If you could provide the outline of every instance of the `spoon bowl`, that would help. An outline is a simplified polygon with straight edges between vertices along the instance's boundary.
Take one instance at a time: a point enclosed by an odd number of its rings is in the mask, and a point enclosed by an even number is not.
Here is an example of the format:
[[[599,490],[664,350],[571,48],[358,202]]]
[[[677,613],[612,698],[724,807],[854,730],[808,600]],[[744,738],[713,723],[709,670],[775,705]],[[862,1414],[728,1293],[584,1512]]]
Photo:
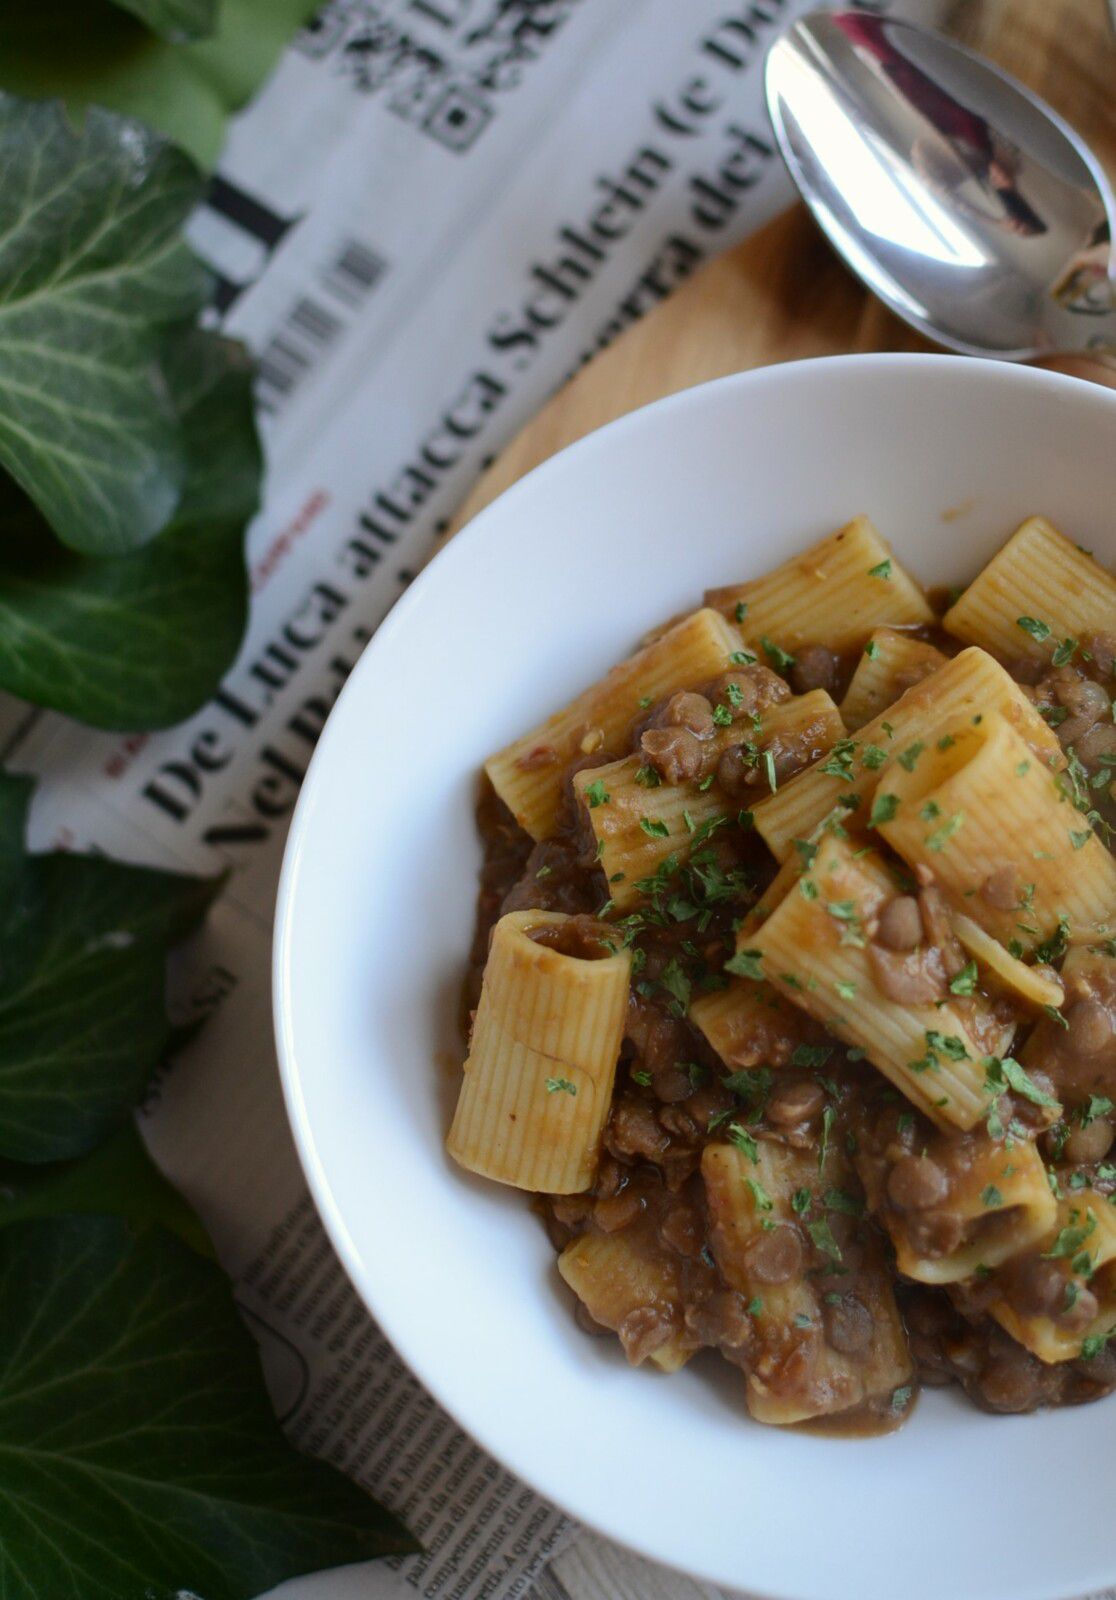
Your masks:
[[[893,311],[936,342],[963,353],[1024,360],[1065,352],[1116,347],[1116,285],[1110,245],[1116,205],[1103,170],[1067,124],[1038,97],[975,53],[927,29],[858,11],[810,13],[790,27],[769,51],[765,81],[772,123],[790,172],[825,233],[850,265]]]

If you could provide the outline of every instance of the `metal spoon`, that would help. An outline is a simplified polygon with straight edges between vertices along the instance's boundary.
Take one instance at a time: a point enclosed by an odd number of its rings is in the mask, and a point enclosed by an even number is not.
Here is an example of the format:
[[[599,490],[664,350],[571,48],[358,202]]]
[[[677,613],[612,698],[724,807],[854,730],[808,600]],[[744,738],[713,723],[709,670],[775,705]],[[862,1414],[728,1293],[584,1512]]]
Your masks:
[[[825,10],[800,19],[771,47],[766,68],[767,97],[774,128],[789,170],[816,218],[844,259],[893,311],[936,342],[966,354],[1048,362],[1115,383],[1116,371],[1099,352],[1116,349],[1116,274],[1110,246],[1116,205],[1104,173],[1087,147],[1050,107],[981,57],[925,28],[860,12]]]

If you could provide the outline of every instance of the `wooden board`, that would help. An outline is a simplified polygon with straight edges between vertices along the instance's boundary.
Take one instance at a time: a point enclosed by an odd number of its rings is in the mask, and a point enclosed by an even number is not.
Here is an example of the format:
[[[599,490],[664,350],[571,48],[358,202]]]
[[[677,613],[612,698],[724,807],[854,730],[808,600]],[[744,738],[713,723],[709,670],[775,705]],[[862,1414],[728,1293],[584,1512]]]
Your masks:
[[[543,408],[481,477],[454,520],[451,533],[527,471],[569,443],[618,416],[669,393],[715,377],[780,361],[847,352],[932,349],[929,343],[886,310],[843,266],[800,204],[735,249],[701,269],[686,285],[599,355]],[[1116,43],[1103,0],[960,0],[950,17],[950,30],[1034,87],[1088,139],[1116,183]]]

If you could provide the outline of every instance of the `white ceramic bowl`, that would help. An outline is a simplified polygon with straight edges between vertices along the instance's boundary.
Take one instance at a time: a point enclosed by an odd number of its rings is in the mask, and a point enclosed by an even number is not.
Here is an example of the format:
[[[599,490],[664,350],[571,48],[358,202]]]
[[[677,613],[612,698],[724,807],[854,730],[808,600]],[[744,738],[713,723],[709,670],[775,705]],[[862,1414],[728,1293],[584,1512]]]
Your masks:
[[[522,1196],[461,1174],[441,1150],[456,1085],[458,988],[472,923],[478,850],[471,811],[476,772],[485,755],[550,712],[625,653],[645,627],[696,601],[705,586],[759,574],[860,511],[868,512],[916,574],[930,584],[966,579],[1028,513],[1039,512],[1116,565],[1116,394],[1043,372],[952,357],[876,355],[782,365],[695,388],[620,420],[555,457],[487,508],[420,577],[373,638],[332,715],[304,786],[288,847],[278,907],[275,977],[277,1027],[287,1104],[314,1197],[352,1280],[400,1352],[443,1405],[497,1458],[576,1517],[651,1557],[724,1585],[804,1600],[1054,1600],[1116,1582],[1112,1469],[1116,1401],[1025,1417],[986,1417],[956,1392],[928,1391],[902,1431],[873,1441],[830,1440],[760,1427],[745,1416],[738,1377],[722,1363],[700,1361],[673,1378],[627,1368],[616,1344],[577,1331],[545,1237]]]

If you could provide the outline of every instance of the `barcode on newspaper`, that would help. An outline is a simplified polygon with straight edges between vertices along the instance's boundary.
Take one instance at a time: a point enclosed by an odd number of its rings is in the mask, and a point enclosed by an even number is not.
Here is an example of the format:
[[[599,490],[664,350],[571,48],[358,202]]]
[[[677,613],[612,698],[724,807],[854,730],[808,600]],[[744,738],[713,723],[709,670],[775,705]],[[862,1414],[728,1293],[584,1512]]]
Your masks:
[[[360,240],[348,239],[319,273],[314,286],[296,300],[280,326],[263,347],[257,362],[257,398],[261,409],[273,413],[281,409],[319,361],[334,346],[348,322],[386,271],[387,263],[383,256]]]

